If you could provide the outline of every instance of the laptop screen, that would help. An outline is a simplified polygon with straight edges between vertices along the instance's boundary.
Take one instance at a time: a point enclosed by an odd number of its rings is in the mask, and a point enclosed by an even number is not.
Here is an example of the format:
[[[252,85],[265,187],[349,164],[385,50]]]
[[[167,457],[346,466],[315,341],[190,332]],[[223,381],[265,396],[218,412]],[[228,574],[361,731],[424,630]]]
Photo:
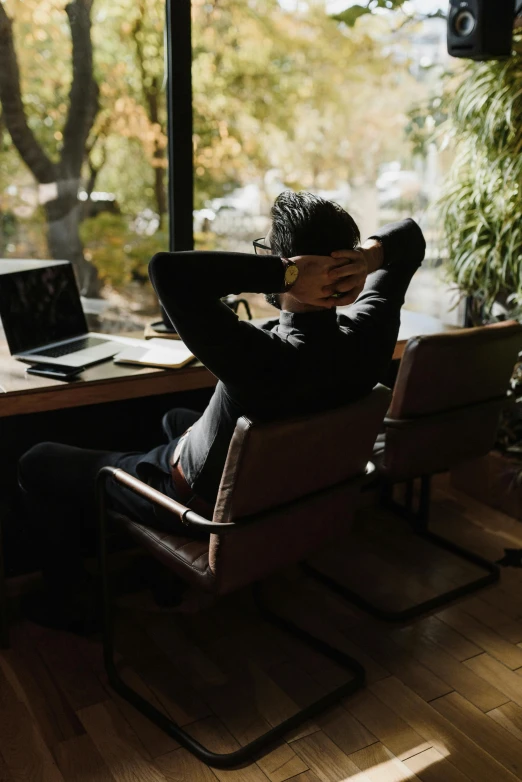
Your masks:
[[[57,263],[51,265],[0,274],[0,314],[10,351],[14,354],[41,347],[51,343],[82,335],[88,331],[71,263]]]

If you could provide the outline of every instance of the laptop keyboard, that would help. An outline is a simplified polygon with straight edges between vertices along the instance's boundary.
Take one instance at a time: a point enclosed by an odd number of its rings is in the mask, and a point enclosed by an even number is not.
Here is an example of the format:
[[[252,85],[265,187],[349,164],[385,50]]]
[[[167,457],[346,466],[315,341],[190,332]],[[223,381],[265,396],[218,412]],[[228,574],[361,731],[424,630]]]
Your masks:
[[[80,351],[85,349],[92,348],[107,342],[107,340],[94,337],[84,337],[68,343],[43,350],[38,350],[38,355],[56,358]]]

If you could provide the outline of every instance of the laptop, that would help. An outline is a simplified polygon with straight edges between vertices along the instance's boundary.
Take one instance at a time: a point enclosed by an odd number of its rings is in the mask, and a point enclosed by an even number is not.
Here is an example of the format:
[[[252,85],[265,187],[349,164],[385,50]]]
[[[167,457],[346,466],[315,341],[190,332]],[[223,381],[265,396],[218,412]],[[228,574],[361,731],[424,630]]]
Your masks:
[[[88,366],[106,360],[122,350],[122,345],[101,334],[89,333],[72,265],[67,261],[39,261],[0,259],[0,315],[10,352],[16,359],[33,364],[44,363],[74,367]]]

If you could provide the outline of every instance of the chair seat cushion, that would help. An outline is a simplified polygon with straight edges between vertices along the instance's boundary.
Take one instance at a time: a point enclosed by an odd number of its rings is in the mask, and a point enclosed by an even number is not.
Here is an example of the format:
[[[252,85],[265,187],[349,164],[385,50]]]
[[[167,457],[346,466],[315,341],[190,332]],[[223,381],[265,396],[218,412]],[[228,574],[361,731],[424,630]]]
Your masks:
[[[172,534],[145,526],[121,514],[111,513],[111,518],[143,547],[170,569],[186,581],[202,588],[213,591],[214,577],[209,565],[209,539],[194,539]]]

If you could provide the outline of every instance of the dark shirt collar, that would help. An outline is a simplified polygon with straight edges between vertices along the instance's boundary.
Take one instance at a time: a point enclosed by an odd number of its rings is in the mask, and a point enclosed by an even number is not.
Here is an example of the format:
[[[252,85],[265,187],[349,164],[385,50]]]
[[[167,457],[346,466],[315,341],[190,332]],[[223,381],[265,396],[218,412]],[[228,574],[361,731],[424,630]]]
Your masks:
[[[301,313],[294,313],[282,310],[280,313],[279,320],[279,326],[286,330],[294,329],[299,331],[322,330],[328,330],[337,326],[337,313],[335,308],[326,310]]]

